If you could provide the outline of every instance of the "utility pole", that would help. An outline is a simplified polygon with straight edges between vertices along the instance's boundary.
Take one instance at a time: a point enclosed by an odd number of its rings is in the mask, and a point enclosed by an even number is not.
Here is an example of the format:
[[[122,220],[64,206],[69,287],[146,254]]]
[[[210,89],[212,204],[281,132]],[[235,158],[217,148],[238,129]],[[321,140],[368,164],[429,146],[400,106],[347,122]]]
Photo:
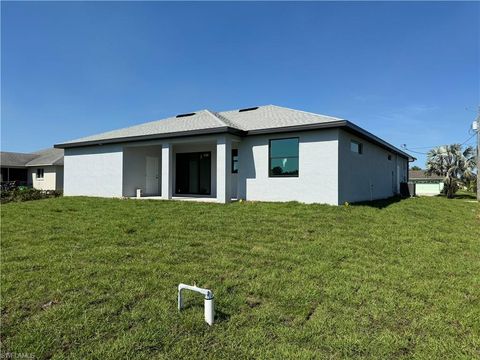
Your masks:
[[[480,109],[479,107],[478,114],[478,115],[475,122],[474,129],[476,131],[477,135],[477,158],[476,156],[477,164],[477,176],[476,180],[477,186],[477,201],[479,201],[480,203]]]
[[[475,131],[477,135],[477,147],[476,151],[477,171],[477,175],[476,179],[477,187],[477,201],[479,201],[480,203],[480,106],[478,109],[478,114],[476,120],[473,122],[472,127],[473,131]]]

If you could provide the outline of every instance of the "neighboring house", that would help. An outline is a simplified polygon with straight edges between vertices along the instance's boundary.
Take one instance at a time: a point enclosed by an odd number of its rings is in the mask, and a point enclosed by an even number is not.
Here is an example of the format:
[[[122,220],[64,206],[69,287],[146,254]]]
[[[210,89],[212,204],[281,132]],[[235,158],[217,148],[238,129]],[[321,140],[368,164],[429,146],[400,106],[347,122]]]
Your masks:
[[[64,194],[109,197],[134,197],[138,188],[146,196],[168,198],[203,198],[222,203],[235,199],[266,201],[298,201],[308,203],[339,204],[392,197],[400,192],[400,183],[408,180],[409,155],[377,137],[346,120],[271,105],[221,112],[203,110],[83,138],[55,145],[55,147],[65,149],[65,167]]]
[[[13,181],[20,185],[32,186],[37,189],[46,190],[63,190],[63,149],[50,148],[32,153],[24,153],[0,152],[1,178],[1,182]]]
[[[415,184],[415,194],[422,196],[430,196],[439,195],[443,189],[444,185],[444,178],[440,176],[436,175],[427,175],[425,170],[409,170],[409,182],[410,182]]]

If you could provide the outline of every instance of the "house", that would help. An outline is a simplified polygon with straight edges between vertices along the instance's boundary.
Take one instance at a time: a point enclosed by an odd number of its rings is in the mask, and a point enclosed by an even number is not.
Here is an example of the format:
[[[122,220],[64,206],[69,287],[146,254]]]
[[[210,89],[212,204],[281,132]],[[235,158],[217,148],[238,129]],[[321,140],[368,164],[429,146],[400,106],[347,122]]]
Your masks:
[[[432,174],[433,175],[427,175],[425,170],[409,170],[409,182],[414,183],[415,185],[415,194],[422,196],[433,196],[438,195],[442,192],[444,185],[444,177],[440,176]]]
[[[64,194],[109,197],[135,197],[138,188],[144,197],[168,199],[201,199],[225,203],[235,199],[263,201],[297,201],[309,203],[339,204],[392,197],[399,193],[400,183],[408,180],[409,155],[381,139],[346,120],[272,105],[220,112],[202,110],[62,143],[54,146],[65,150]]]
[[[50,148],[31,153],[0,152],[1,178],[1,182],[8,182],[12,181],[19,185],[32,186],[37,189],[46,190],[63,190],[63,163],[64,153],[63,149]]]

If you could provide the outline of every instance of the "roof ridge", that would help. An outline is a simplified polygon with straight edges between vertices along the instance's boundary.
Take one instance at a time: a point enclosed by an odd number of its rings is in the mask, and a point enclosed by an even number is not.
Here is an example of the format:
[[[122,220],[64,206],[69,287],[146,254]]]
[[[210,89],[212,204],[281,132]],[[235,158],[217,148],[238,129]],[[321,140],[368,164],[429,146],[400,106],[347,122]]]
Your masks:
[[[260,108],[269,106],[273,106],[275,105],[268,104],[266,105],[257,105],[249,107],[242,107],[229,110],[225,110],[217,112],[219,113],[225,113],[238,112],[239,110],[251,108]]]
[[[50,151],[40,154],[36,154],[37,156],[26,163],[25,166],[43,166],[56,165],[59,161],[63,160],[64,154],[64,152],[59,149],[51,148],[56,151]]]
[[[6,151],[0,151],[0,153],[18,154],[21,155],[36,155],[36,156],[39,154],[33,153],[22,152]]]
[[[58,150],[53,147],[49,147],[47,148],[40,149],[35,151],[31,153],[34,154],[38,154],[36,155],[43,156],[49,154],[47,153],[56,152]]]
[[[218,113],[215,112],[208,109],[200,110],[200,111],[204,111],[212,117],[223,125],[226,126],[230,126],[227,121],[224,121],[224,119],[220,117]]]
[[[225,116],[219,113],[219,112],[207,110],[209,113],[220,121],[225,125],[232,128],[238,129],[242,130],[237,126],[239,125],[236,125],[229,119]]]
[[[270,106],[282,109],[285,109],[297,112],[299,112],[312,115],[317,116],[325,117],[338,120],[347,120],[347,119],[336,117],[328,115],[321,114],[305,111],[282,106],[274,105],[275,104],[270,104],[265,106]]]

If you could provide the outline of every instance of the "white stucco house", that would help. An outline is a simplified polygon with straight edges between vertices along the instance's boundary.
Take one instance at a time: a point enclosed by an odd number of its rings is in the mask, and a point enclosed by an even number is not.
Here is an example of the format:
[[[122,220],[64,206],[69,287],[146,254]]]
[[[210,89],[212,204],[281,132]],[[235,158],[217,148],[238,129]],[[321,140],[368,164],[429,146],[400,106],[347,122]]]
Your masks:
[[[386,198],[399,194],[400,183],[408,180],[409,155],[347,120],[271,105],[221,112],[203,110],[108,132],[58,144],[54,147],[64,149],[64,194],[107,197],[134,197],[140,188],[143,197],[167,199],[199,199],[224,203],[237,199],[261,201],[296,201],[310,203],[338,204]]]
[[[415,184],[415,194],[419,196],[434,196],[439,195],[443,192],[445,178],[434,174],[428,175],[425,170],[409,170],[409,182]]]
[[[63,149],[49,148],[30,153],[0,152],[1,177],[0,182],[13,182],[17,185],[30,186],[36,189],[43,190],[63,190],[63,165],[64,153]]]

